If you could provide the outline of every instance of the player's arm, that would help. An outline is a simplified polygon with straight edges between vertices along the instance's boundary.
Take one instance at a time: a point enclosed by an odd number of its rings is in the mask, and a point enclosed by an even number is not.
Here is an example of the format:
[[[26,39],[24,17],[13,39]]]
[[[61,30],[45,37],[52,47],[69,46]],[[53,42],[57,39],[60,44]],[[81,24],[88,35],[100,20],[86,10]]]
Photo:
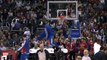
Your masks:
[[[22,45],[21,46],[17,51],[20,51],[24,46],[26,42],[27,41],[23,41]]]

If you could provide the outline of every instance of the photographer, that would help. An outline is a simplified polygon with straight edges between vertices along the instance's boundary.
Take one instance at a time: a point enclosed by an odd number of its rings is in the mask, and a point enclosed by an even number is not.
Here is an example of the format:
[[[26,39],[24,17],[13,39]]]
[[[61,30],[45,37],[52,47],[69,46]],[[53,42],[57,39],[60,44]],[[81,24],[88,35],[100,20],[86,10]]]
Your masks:
[[[44,49],[44,45],[42,44],[40,44],[40,50],[37,51],[37,59],[35,60],[48,60],[49,59],[49,55],[48,51]]]

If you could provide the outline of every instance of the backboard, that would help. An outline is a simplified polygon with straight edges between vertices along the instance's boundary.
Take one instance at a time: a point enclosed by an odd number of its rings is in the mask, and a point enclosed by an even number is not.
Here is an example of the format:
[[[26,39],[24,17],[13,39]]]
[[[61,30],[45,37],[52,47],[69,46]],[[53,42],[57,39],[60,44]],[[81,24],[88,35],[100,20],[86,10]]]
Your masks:
[[[63,19],[70,20],[74,20],[78,19],[78,5],[77,1],[48,1],[47,4],[47,19],[52,20],[56,20],[61,19],[58,17],[62,16],[66,17]]]

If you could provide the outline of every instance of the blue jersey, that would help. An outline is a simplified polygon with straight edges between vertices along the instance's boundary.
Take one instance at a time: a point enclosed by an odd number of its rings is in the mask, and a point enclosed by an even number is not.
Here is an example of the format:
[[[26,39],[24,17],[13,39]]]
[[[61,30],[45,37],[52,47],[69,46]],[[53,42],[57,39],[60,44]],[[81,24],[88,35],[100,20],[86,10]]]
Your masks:
[[[23,53],[29,53],[29,50],[30,46],[29,48],[30,43],[28,39],[26,39],[22,44],[22,46],[17,50],[20,51]]]
[[[47,25],[49,24],[45,25],[44,31],[43,31],[37,39],[38,41],[43,39],[44,38],[45,38],[51,42],[52,44],[53,40],[54,37],[55,33],[55,32],[51,25]]]

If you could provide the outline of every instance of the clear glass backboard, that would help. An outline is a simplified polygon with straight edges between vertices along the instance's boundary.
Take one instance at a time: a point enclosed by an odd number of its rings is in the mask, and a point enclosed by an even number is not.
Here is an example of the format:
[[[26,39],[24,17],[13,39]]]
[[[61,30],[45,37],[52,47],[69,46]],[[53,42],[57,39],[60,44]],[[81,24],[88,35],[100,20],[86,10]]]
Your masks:
[[[52,20],[56,20],[61,19],[58,17],[63,16],[64,16],[64,19],[69,20],[74,20],[78,19],[78,6],[77,8],[78,4],[77,1],[48,1],[47,4],[47,19]]]

